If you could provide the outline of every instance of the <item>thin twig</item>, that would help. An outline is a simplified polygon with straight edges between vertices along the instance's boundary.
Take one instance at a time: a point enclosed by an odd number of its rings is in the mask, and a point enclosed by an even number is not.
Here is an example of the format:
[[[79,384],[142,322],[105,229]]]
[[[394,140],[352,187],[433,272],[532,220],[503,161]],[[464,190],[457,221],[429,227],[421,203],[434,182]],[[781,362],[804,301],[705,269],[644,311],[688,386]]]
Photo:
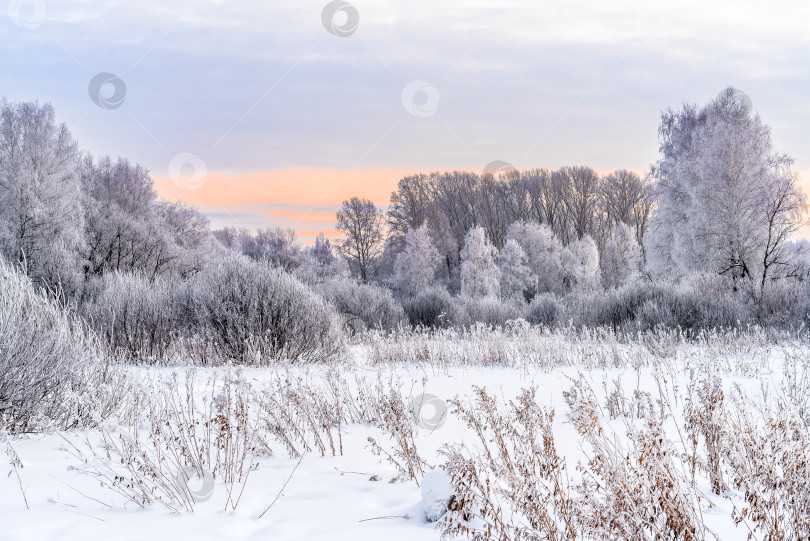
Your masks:
[[[358,522],[363,522],[375,520],[385,519],[389,519],[402,518],[406,520],[410,520],[412,518],[410,515],[406,514],[405,515],[383,516],[364,519],[359,520]]]
[[[63,511],[85,516],[91,518],[93,518],[100,521],[105,521],[104,519],[88,514],[76,511],[72,511],[68,509],[66,509]]]
[[[85,494],[69,484],[68,483],[57,478],[50,474],[50,477],[63,484],[80,495],[84,497],[102,505],[108,508],[112,508],[112,505],[104,502],[92,497]]]
[[[295,472],[301,463],[305,455],[302,455],[288,477],[283,484],[281,488],[276,496],[269,506],[260,514],[258,518],[262,518],[262,517],[276,502],[282,495],[283,491],[293,476]]]
[[[11,464],[14,468],[15,473],[18,480],[18,483],[26,505],[26,509],[30,510],[30,508],[21,480],[18,469],[18,464],[22,466],[19,456],[16,452],[12,446],[10,441],[7,442],[8,449],[10,452]]]

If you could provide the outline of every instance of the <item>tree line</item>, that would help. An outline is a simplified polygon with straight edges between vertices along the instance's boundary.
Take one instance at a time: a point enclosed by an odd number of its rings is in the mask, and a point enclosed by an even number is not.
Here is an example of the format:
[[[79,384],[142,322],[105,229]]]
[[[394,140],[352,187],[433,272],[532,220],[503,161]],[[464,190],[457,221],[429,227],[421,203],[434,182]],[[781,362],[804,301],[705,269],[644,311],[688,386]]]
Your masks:
[[[352,198],[337,213],[338,229],[346,235],[340,247],[356,276],[364,282],[371,278],[394,285],[399,268],[396,257],[407,248],[410,233],[425,227],[430,240],[429,254],[434,248],[440,255],[435,277],[454,292],[463,291],[464,246],[469,242],[492,244],[491,260],[516,261],[528,256],[530,269],[543,280],[555,274],[554,266],[562,266],[564,277],[552,280],[561,287],[545,285],[545,291],[562,292],[577,281],[573,259],[588,259],[580,252],[597,250],[589,256],[607,277],[602,285],[609,287],[623,284],[631,274],[647,280],[678,280],[691,273],[706,272],[728,277],[729,287],[760,295],[770,282],[789,278],[803,280],[806,275],[806,242],[795,235],[806,222],[807,203],[791,158],[774,150],[769,127],[758,115],[751,115],[730,89],[702,107],[686,104],[680,109],[663,111],[659,131],[660,158],[643,178],[631,171],[620,170],[601,176],[586,166],[510,171],[498,176],[459,171],[408,176],[400,180],[385,212],[366,199]],[[545,258],[533,257],[531,244],[544,243]],[[527,226],[542,239],[525,239]],[[621,260],[631,261],[632,270],[617,268]]]
[[[0,101],[0,249],[5,271],[19,273],[33,286],[85,320],[115,352],[131,357],[156,359],[180,354],[202,359],[253,359],[284,355],[314,358],[333,355],[338,329],[396,328],[402,325],[444,326],[501,325],[513,319],[548,325],[609,326],[626,329],[648,329],[660,324],[693,329],[754,323],[791,327],[806,325],[810,311],[807,242],[796,235],[806,223],[807,202],[789,157],[774,150],[769,126],[757,115],[751,115],[730,91],[702,106],[688,105],[662,112],[659,134],[660,158],[643,177],[625,169],[601,175],[587,166],[511,171],[496,176],[459,171],[413,175],[401,179],[385,209],[357,196],[344,202],[336,216],[340,239],[317,238],[312,246],[302,246],[292,230],[281,228],[226,228],[212,232],[207,218],[192,206],[159,199],[147,169],[124,158],[95,157],[82,150],[48,103]]]

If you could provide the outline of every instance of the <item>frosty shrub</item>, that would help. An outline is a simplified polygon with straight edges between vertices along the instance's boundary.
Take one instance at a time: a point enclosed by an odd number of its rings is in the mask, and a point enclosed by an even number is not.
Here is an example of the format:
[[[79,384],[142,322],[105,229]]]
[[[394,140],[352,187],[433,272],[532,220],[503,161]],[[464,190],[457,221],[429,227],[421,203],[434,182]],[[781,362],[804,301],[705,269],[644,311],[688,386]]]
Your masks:
[[[348,385],[339,375],[334,368],[330,368],[327,374],[328,385],[324,387],[313,385],[299,374],[285,373],[283,378],[278,378],[260,391],[259,397],[260,423],[263,428],[278,441],[282,442],[290,457],[301,457],[308,453],[317,451],[322,456],[343,454],[343,445],[341,426],[356,410],[354,396],[346,389]]]
[[[253,262],[242,256],[232,256],[215,263],[188,282],[187,309],[191,316],[189,333],[204,333],[212,338],[222,356],[239,362],[264,364],[272,360],[282,359],[323,361],[331,358],[338,350],[341,341],[338,315],[332,306],[293,276],[266,264]]]
[[[526,318],[529,323],[536,325],[541,325],[550,326],[554,325],[557,320],[558,310],[558,302],[555,296],[550,294],[542,294],[535,297],[529,305]]]
[[[317,291],[336,308],[342,317],[346,326],[353,331],[362,331],[368,329],[391,329],[395,328],[405,321],[405,316],[402,308],[394,298],[391,291],[385,287],[362,284],[351,279],[330,280],[318,286]]]
[[[448,459],[444,467],[452,481],[453,493],[448,504],[448,511],[438,523],[447,538],[460,536],[478,541],[501,539],[578,539],[580,532],[576,501],[569,486],[565,462],[557,453],[552,427],[555,412],[552,408],[544,409],[536,403],[536,389],[524,390],[516,400],[504,405],[482,388],[474,388],[475,399],[469,403],[453,400],[454,411],[477,436],[473,450],[457,443],[439,451]]]
[[[699,440],[703,440],[706,450],[706,460],[701,463],[710,480],[713,492],[718,495],[727,488],[723,480],[722,471],[722,441],[727,438],[725,428],[724,394],[721,381],[716,375],[709,378],[690,382],[688,395],[685,402],[685,426],[692,449],[688,457],[690,463],[692,479],[699,462],[697,461]]]
[[[593,448],[593,455],[587,466],[580,466],[583,476],[583,482],[579,490],[584,496],[581,512],[587,539],[667,539],[694,540],[707,538],[701,516],[697,491],[688,483],[677,461],[677,454],[673,442],[666,438],[661,422],[649,420],[646,427],[639,429],[628,429],[629,446],[625,447],[604,435],[599,421],[594,419],[591,424],[579,428],[580,432]]]
[[[93,338],[88,336],[82,323],[53,301],[36,292],[30,280],[17,272],[0,259],[0,304],[3,308],[0,318],[0,429],[15,433],[74,428],[93,424],[97,418],[109,413],[113,403],[112,396],[114,388],[122,389],[123,385],[110,385],[118,375],[106,365]]]
[[[66,450],[81,460],[81,472],[94,478],[101,485],[140,507],[159,503],[172,512],[194,511],[196,505],[216,494],[226,510],[236,510],[251,473],[258,468],[257,458],[271,455],[272,451],[260,426],[261,414],[256,410],[262,406],[253,389],[240,373],[228,371],[220,381],[216,375],[202,385],[196,383],[196,374],[192,369],[183,382],[175,372],[166,380],[158,378],[142,382],[138,387],[138,397],[128,412],[132,422],[116,431],[106,426],[100,428],[104,453],[99,453],[87,442],[64,440],[70,445]],[[192,491],[189,485],[178,483],[178,472],[184,470],[189,478],[210,476],[210,486]],[[195,398],[195,393],[202,391],[204,397],[201,401]],[[223,490],[215,490],[215,485],[221,485]]]
[[[165,357],[168,348],[176,333],[177,317],[175,298],[176,286],[161,278],[150,281],[140,274],[112,272],[93,282],[89,295],[90,299],[83,304],[81,313],[105,340],[115,355],[128,361],[155,361]]]
[[[698,329],[739,327],[751,322],[751,309],[745,298],[745,293],[733,291],[726,280],[722,276],[701,273],[691,275],[678,284],[664,283],[653,290],[654,296],[648,299],[641,308],[638,317],[639,328],[648,329],[660,324],[670,327],[679,327],[692,330]]]
[[[810,289],[805,282],[779,280],[767,283],[762,291],[756,307],[756,316],[758,323],[766,327],[783,328],[791,328],[810,323],[808,316],[810,312]]]
[[[432,466],[420,457],[416,444],[416,435],[417,427],[413,421],[413,414],[400,391],[391,386],[386,394],[382,395],[379,409],[381,416],[379,423],[380,427],[388,437],[391,445],[385,445],[384,439],[379,441],[372,437],[368,437],[368,442],[371,452],[396,468],[398,475],[389,481],[393,482],[412,479],[419,485],[419,480]]]
[[[806,422],[787,404],[779,404],[778,408],[765,407],[765,411],[752,411],[748,404],[749,400],[738,388],[732,397],[734,414],[728,428],[730,439],[727,446],[731,484],[744,495],[745,504],[741,510],[735,509],[734,518],[736,523],[751,522],[753,527],[748,539],[780,540],[785,539],[807,539],[810,534],[810,449],[807,444],[810,436]]]
[[[671,282],[631,282],[619,287],[605,291],[574,291],[562,300],[565,307],[562,321],[572,320],[576,327],[599,327],[606,326],[625,331],[650,330],[659,325],[670,328],[679,328],[691,331],[716,328],[737,328],[752,322],[750,306],[744,292],[734,292],[722,276],[694,275],[676,284]]]
[[[557,539],[702,540],[711,536],[703,522],[699,492],[685,474],[674,442],[666,437],[662,420],[653,414],[645,415],[638,426],[628,423],[622,435],[601,424],[601,407],[589,386],[582,380],[563,395],[571,409],[568,421],[575,426],[589,459],[577,465],[578,476],[573,476],[564,458],[558,454],[553,428],[556,413],[553,408],[543,408],[537,402],[537,388],[524,389],[516,399],[505,402],[478,388],[474,389],[474,399],[466,403],[459,400],[452,401],[454,412],[477,437],[462,444],[449,444],[440,453],[447,459],[443,467],[451,479],[452,493],[439,526],[446,538],[461,537],[478,541],[512,539]]]
[[[479,323],[489,326],[504,326],[507,321],[524,317],[525,305],[521,302],[504,302],[494,297],[473,298],[461,296],[457,298],[459,308],[453,325],[467,327]]]
[[[577,327],[590,327],[609,326],[615,329],[619,329],[631,324],[635,321],[639,306],[648,298],[650,288],[648,284],[639,285],[635,284],[624,288],[602,291],[574,291],[562,300],[564,311],[560,319],[567,321],[571,320]]]
[[[410,323],[413,327],[439,328],[448,326],[455,318],[456,302],[444,288],[434,287],[422,292],[404,302],[404,309]]]

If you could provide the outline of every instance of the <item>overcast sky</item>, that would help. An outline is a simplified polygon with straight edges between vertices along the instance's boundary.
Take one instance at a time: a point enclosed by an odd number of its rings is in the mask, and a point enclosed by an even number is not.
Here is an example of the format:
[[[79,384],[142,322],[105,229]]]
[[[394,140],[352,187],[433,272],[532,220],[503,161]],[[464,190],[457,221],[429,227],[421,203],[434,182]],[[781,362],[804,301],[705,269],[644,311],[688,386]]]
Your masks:
[[[660,110],[687,102],[706,103],[729,84],[745,92],[772,130],[777,149],[795,157],[798,170],[810,169],[807,142],[810,138],[810,50],[807,39],[810,4],[806,0],[761,2],[540,1],[484,2],[473,0],[352,1],[348,6],[316,0],[266,1],[142,0],[136,1],[14,0],[0,23],[0,80],[5,98],[50,101],[84,149],[96,154],[123,155],[150,168],[164,197],[185,199],[206,209],[217,225],[241,223],[294,225],[306,235],[331,228],[330,212],[349,194],[365,195],[384,205],[398,177],[409,172],[454,169],[480,170],[492,160],[503,160],[522,168],[583,164],[602,170],[619,168],[646,169],[657,157],[657,128]]]

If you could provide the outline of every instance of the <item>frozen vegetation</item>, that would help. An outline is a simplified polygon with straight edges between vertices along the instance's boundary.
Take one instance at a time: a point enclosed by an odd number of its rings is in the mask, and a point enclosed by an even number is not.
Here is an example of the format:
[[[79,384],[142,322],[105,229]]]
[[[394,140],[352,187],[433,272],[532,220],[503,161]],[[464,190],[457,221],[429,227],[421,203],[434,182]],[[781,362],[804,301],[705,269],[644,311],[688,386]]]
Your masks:
[[[249,539],[438,539],[443,535],[471,539],[744,539],[798,539],[810,532],[807,459],[810,376],[806,369],[807,345],[796,337],[784,336],[776,343],[765,332],[733,333],[706,332],[691,340],[673,330],[628,337],[609,332],[546,331],[522,325],[499,330],[374,333],[328,365],[279,363],[269,367],[122,367],[127,379],[103,404],[106,415],[88,427],[4,436],[9,476],[0,477],[4,539],[113,537],[123,539],[187,537]]]

